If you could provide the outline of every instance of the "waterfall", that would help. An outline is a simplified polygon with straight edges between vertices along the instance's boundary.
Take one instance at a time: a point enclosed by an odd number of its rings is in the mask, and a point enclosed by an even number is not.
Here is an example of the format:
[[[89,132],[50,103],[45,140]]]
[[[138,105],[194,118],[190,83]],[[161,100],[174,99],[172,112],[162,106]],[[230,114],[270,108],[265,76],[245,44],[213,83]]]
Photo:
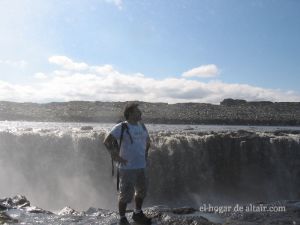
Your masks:
[[[284,133],[279,134],[262,132],[233,131],[229,132],[151,132],[152,143],[149,154],[148,167],[149,187],[147,199],[148,204],[160,204],[164,203],[177,204],[198,204],[204,201],[240,201],[292,199],[300,198],[300,134]],[[102,208],[116,208],[116,181],[111,175],[111,165],[110,156],[102,143],[106,131],[59,132],[48,132],[47,130],[36,132],[30,130],[25,132],[0,131],[0,175],[1,183],[0,190],[1,196],[12,196],[19,193],[27,196],[33,204],[49,209],[58,209],[67,205],[79,209],[86,209],[91,206]]]

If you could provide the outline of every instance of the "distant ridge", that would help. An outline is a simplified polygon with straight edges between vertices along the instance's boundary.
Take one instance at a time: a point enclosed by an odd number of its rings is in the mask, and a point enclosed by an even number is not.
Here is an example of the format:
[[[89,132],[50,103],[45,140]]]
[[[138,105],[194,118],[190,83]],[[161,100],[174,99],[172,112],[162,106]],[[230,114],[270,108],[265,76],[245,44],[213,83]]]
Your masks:
[[[296,126],[300,125],[300,102],[274,102],[266,101],[248,102],[244,100],[236,99],[225,99],[218,105],[203,103],[178,103],[174,104],[162,103],[158,103],[138,102],[143,112],[143,120],[148,123],[185,124],[216,124],[239,125],[283,125]],[[66,102],[55,102],[39,104],[40,103],[20,103],[4,101],[0,101],[0,120],[14,120],[37,121],[62,122],[116,122],[123,119],[122,112],[127,102],[74,101]]]

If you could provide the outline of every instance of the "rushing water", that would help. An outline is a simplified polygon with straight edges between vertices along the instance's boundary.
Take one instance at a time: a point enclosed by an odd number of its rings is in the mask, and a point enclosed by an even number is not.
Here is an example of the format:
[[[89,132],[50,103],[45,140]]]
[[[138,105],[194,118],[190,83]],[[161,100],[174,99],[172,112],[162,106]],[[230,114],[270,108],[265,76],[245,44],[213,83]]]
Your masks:
[[[187,125],[179,124],[146,124],[148,129],[150,132],[165,131],[186,131],[184,132],[193,131],[205,132],[212,131],[218,132],[221,131],[235,131],[239,130],[256,131],[265,131],[288,130],[300,130],[300,126],[247,126],[239,125],[241,126],[233,125],[197,125],[185,124]],[[103,130],[107,131],[115,124],[111,123],[72,123],[50,122],[38,122],[16,121],[0,121],[0,131],[6,131],[4,130],[15,131],[22,131],[30,129],[38,131],[42,130],[55,131],[55,130],[62,131],[76,131],[85,126],[89,126],[93,127],[93,130]]]
[[[271,132],[281,130],[300,130],[300,127],[264,127],[197,125],[177,125],[149,124],[148,127],[152,141],[152,146],[150,150],[148,170],[149,178],[148,204],[169,204],[173,205],[194,204],[201,204],[205,202],[248,201],[261,200],[292,199],[299,197],[300,181],[300,133],[283,131],[276,134]],[[12,196],[16,194],[25,194],[33,203],[47,209],[59,209],[67,205],[77,209],[86,209],[91,206],[105,208],[116,208],[116,188],[115,181],[111,176],[111,165],[110,158],[102,143],[104,137],[113,124],[71,123],[18,122],[2,121],[0,125],[0,175],[1,183],[0,192],[2,196]]]

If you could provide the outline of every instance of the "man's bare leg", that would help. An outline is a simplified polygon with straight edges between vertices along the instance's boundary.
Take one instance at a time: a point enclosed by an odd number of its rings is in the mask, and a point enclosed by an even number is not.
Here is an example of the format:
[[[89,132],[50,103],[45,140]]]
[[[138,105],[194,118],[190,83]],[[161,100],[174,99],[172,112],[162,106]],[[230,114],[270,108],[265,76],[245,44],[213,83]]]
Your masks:
[[[128,203],[125,203],[119,200],[119,213],[120,217],[124,217],[126,212],[127,204]]]
[[[139,197],[135,196],[135,207],[136,211],[140,211],[142,209],[143,199]]]

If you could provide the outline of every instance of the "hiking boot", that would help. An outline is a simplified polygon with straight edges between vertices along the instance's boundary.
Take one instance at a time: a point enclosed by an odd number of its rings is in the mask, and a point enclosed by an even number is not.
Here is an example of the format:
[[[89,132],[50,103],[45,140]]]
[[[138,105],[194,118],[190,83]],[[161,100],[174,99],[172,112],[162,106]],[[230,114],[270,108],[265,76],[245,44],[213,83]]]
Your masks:
[[[138,213],[133,213],[132,218],[136,223],[144,224],[147,225],[145,224],[150,225],[151,223],[151,218],[146,217],[142,211]]]
[[[120,218],[118,225],[130,225],[130,224],[127,219],[126,217],[121,217],[123,218]]]

